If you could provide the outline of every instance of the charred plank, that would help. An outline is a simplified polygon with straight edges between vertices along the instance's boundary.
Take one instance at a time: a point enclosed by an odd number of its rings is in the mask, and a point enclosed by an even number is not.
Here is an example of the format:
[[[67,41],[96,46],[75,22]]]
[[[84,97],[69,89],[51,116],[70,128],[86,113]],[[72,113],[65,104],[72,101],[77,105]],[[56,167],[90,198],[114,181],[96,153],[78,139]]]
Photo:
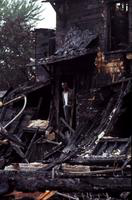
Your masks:
[[[1,178],[6,178],[9,188],[12,188],[18,191],[29,192],[41,191],[45,191],[46,189],[53,190],[63,191],[90,192],[104,192],[109,191],[116,192],[131,191],[131,178],[117,177],[108,177],[110,178],[104,177],[90,177],[78,179],[79,178],[73,178],[75,179],[69,178],[56,178],[54,179],[50,178],[46,178],[46,173],[44,172],[39,173],[35,172],[23,172],[17,171],[13,172],[4,172],[0,171],[0,174]]]

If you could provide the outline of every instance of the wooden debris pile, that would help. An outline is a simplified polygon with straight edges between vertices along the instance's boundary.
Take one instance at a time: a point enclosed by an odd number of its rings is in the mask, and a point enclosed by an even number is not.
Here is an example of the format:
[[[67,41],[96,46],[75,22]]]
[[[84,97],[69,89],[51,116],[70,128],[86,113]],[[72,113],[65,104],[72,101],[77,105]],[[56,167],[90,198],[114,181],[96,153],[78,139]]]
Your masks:
[[[56,130],[45,121],[33,121],[35,126],[28,126],[32,119],[32,116],[36,113],[36,109],[27,106],[25,110],[17,122],[17,120],[6,130],[1,128],[0,161],[0,177],[0,194],[4,200],[4,198],[21,199],[27,195],[27,191],[32,199],[73,199],[80,200],[93,199],[102,200],[106,199],[121,200],[125,199],[129,200],[131,195],[131,135],[129,131],[131,127],[131,123],[128,123],[132,113],[131,111],[130,113],[132,96],[131,92],[132,86],[132,82],[131,78],[105,87],[110,87],[113,91],[112,95],[105,104],[101,104],[102,100],[98,98],[104,89],[104,88],[97,89],[94,94],[96,98],[92,98],[92,104],[87,105],[90,112],[96,111],[94,115],[92,115],[77,126],[76,130],[72,129],[62,117],[60,120],[63,125],[63,128]],[[129,127],[124,134],[118,125],[119,122],[123,123],[124,129],[127,125]],[[11,113],[17,112],[20,105],[17,107],[9,107]],[[126,121],[123,121],[123,116],[127,114]],[[51,138],[46,137],[52,134]],[[89,91],[90,96],[92,96],[91,91]],[[22,193],[18,195],[17,191]]]

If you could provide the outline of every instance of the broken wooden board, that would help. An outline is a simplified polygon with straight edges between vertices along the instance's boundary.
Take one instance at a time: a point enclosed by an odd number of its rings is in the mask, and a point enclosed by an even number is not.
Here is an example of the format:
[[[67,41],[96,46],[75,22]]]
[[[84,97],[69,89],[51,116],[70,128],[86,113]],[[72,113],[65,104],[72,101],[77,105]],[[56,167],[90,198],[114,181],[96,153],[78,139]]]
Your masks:
[[[6,166],[4,170],[7,171],[16,171],[27,172],[31,172],[32,170],[32,172],[36,171],[40,169],[42,169],[48,165],[46,164],[44,164],[35,162],[33,163],[12,163],[11,165],[7,166]]]
[[[111,192],[109,191],[116,192],[131,191],[131,178],[129,175],[128,177],[124,176],[113,176],[109,177],[105,176],[104,177],[98,176],[94,176],[79,178],[54,178],[48,177],[46,173],[43,171],[34,171],[22,172],[18,170],[19,171],[0,171],[0,176],[2,181],[4,179],[7,185],[3,185],[3,182],[0,181],[0,188],[5,187],[7,188],[6,192],[7,194],[7,190],[12,189],[17,191],[28,192],[34,192],[38,191],[45,192],[45,190],[57,191],[61,191],[70,192],[68,191],[75,192]]]

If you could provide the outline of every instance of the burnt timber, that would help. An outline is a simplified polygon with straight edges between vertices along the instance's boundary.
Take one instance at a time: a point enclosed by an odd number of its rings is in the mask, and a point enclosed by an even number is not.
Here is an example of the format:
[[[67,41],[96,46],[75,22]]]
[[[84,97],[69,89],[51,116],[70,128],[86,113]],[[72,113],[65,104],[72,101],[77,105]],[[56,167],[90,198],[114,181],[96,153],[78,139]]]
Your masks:
[[[132,117],[132,40],[132,0],[109,0],[105,1],[99,0],[62,0],[47,0],[43,2],[50,2],[56,11],[57,16],[56,39],[56,51],[51,54],[47,52],[48,58],[41,59],[37,58],[37,66],[41,65],[41,77],[41,81],[35,81],[29,85],[24,85],[13,90],[9,90],[4,96],[2,100],[4,106],[1,110],[0,117],[1,121],[0,130],[1,135],[0,142],[0,194],[3,199],[8,195],[15,191],[28,192],[39,192],[46,196],[38,199],[63,199],[79,199],[116,200],[131,199],[131,135],[132,125],[131,121]],[[65,121],[61,95],[62,93],[61,82],[67,82],[73,91],[74,97],[74,101],[70,125]],[[25,108],[21,115],[9,125],[8,124],[17,114],[23,105],[23,97],[27,97],[27,103]],[[39,119],[39,125],[31,126],[30,122],[36,123]],[[50,190],[49,198],[46,195],[46,190]],[[43,120],[43,126],[40,125]],[[14,98],[16,101],[12,102]]]

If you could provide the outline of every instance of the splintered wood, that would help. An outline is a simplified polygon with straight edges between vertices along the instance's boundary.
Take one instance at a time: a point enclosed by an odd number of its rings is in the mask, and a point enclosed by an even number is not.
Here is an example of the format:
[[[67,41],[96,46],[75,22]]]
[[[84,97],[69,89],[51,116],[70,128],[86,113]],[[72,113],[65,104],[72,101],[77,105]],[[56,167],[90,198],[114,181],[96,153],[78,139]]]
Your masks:
[[[46,191],[46,192],[39,195],[36,199],[37,200],[47,200],[51,198],[51,197],[55,195],[56,192],[54,191]]]
[[[33,163],[28,163],[30,164],[24,163],[13,163],[10,165],[5,167],[5,171],[19,171],[17,170],[21,171],[25,171],[23,172],[27,171],[26,172],[30,171],[28,172],[32,171],[36,171],[43,168],[47,166],[47,164],[44,164],[35,162]]]
[[[49,190],[46,191],[43,193],[38,192],[28,193],[14,191],[11,193],[7,195],[6,194],[7,198],[9,195],[9,197],[14,196],[16,200],[21,200],[23,198],[34,198],[36,200],[47,200],[51,198],[51,197],[55,195],[56,192],[54,191],[47,191]]]
[[[98,72],[101,73],[99,72],[104,72],[108,74],[110,74],[110,75],[112,78],[112,82],[116,81],[116,79],[118,79],[124,70],[124,65],[123,60],[119,59],[121,58],[110,59],[108,62],[106,59],[104,53],[100,48],[99,50],[96,57],[95,62],[96,67]]]
[[[79,173],[77,172],[82,173],[87,173],[85,172],[89,173],[91,171],[89,166],[79,165],[74,165],[62,164],[62,170],[67,173],[67,172],[72,173]]]
[[[28,125],[27,127],[30,128],[35,128],[46,129],[48,127],[49,121],[47,120],[43,120],[37,119],[39,120],[31,120]]]
[[[23,198],[34,198],[35,200],[39,197],[41,193],[39,192],[27,193],[15,191],[13,191],[13,192],[6,195],[4,196],[11,198],[9,197],[13,197],[13,200],[15,198],[17,200],[21,200]]]

